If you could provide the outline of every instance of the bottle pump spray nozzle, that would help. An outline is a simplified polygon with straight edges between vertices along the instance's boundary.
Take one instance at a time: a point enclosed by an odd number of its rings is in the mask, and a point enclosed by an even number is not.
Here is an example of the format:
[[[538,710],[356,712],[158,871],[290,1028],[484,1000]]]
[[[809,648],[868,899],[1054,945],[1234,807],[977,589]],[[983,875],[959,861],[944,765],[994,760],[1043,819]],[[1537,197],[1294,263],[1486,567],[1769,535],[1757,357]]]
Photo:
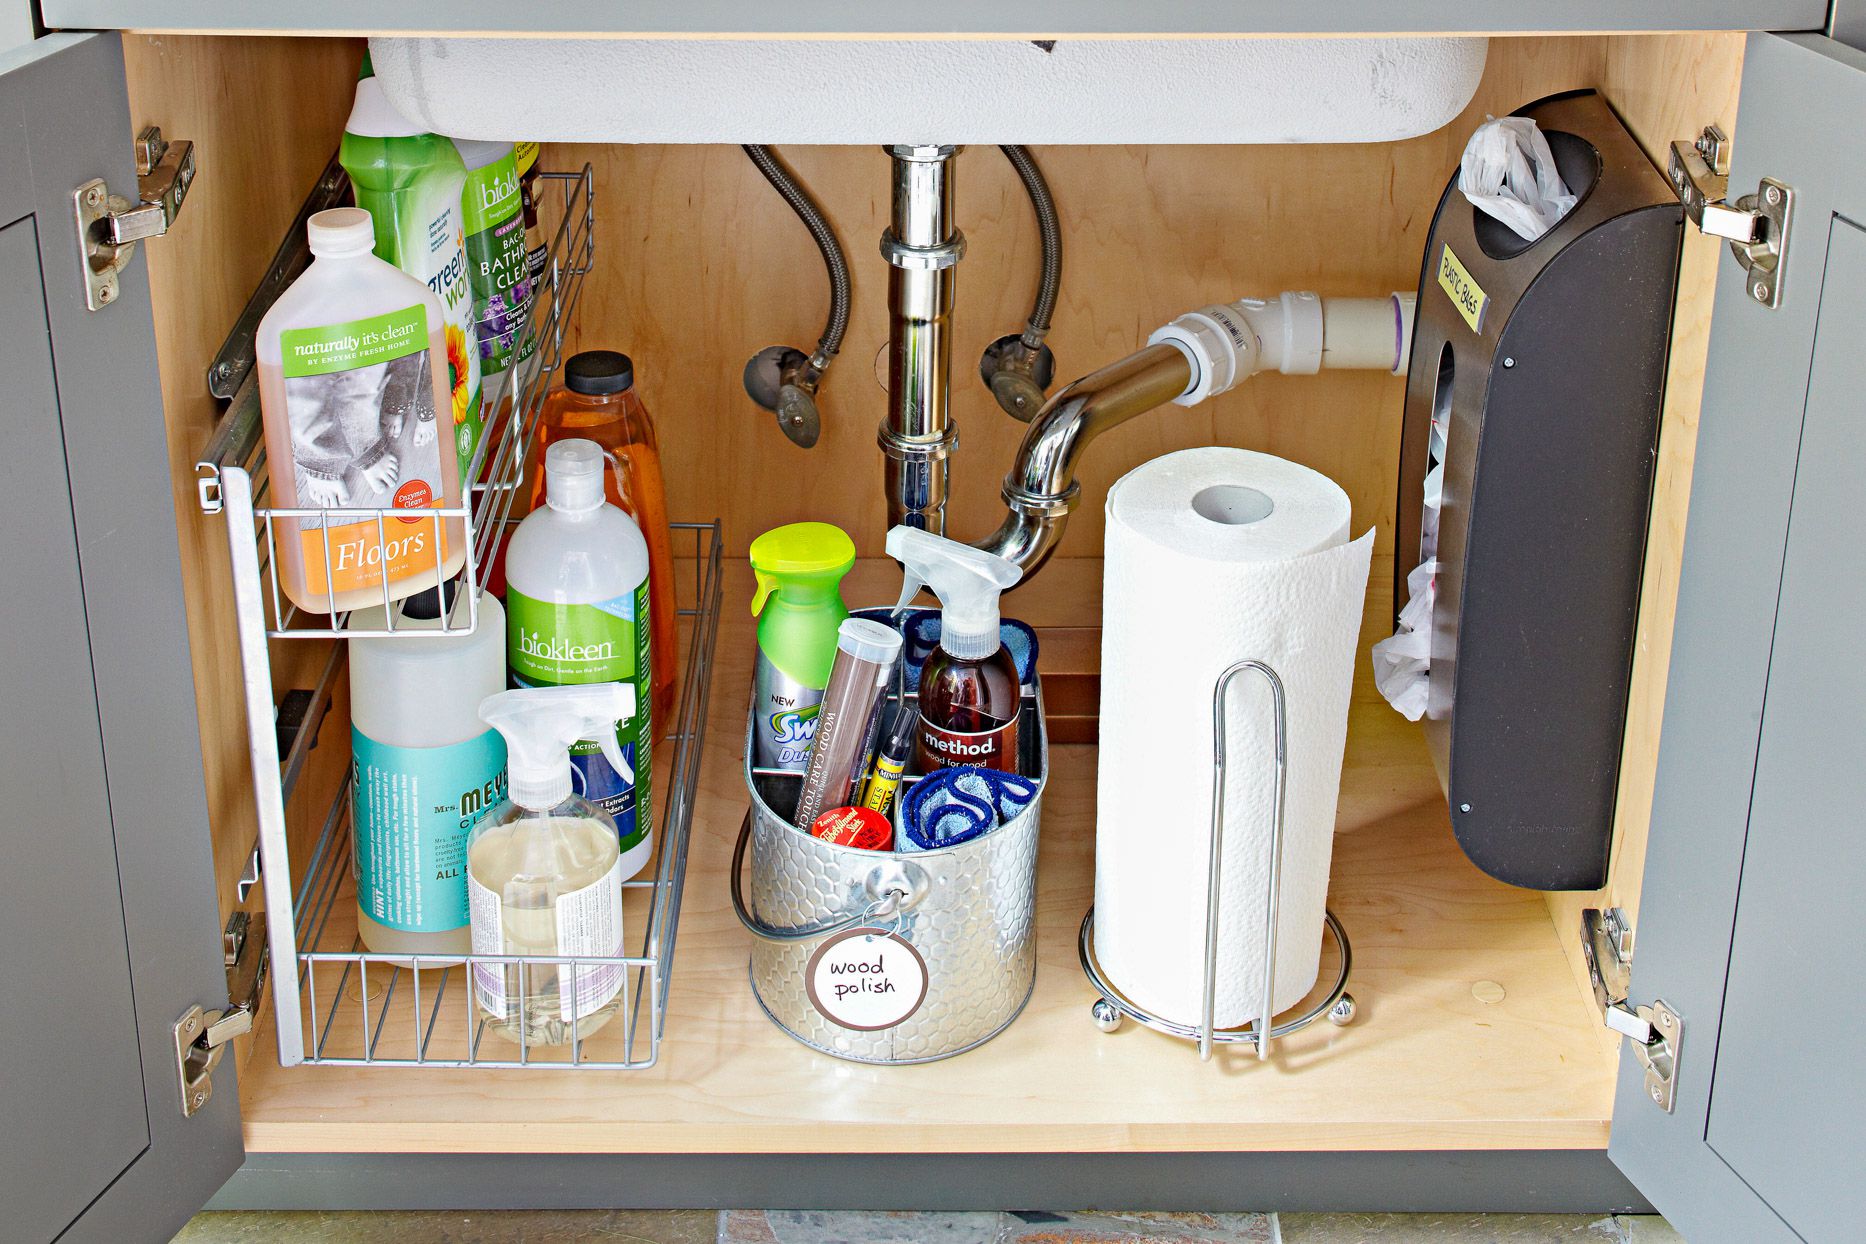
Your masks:
[[[569,748],[582,739],[597,743],[612,767],[630,784],[635,779],[617,741],[617,724],[633,717],[636,710],[634,689],[624,683],[608,683],[513,689],[489,696],[480,703],[479,717],[502,734],[507,743],[509,796],[514,803],[534,811],[550,810],[573,794]]]
[[[1000,648],[999,593],[1019,582],[1021,569],[1005,558],[916,528],[896,526],[887,534],[885,550],[905,568],[903,592],[895,607],[896,614],[907,606],[923,585],[931,588],[942,604],[939,646],[951,655],[964,658],[985,658]]]

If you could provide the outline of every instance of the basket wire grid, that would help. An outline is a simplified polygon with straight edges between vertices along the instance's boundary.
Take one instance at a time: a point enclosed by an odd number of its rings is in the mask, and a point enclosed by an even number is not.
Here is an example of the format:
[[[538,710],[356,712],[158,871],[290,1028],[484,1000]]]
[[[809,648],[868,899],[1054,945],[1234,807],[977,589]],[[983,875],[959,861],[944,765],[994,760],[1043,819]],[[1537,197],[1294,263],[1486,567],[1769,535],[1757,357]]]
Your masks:
[[[416,632],[394,628],[388,576],[380,583],[386,623],[381,629],[350,626],[354,613],[307,614],[284,598],[277,571],[280,521],[309,518],[331,525],[372,522],[381,541],[387,519],[409,522],[409,511],[270,507],[256,369],[245,376],[198,463],[200,504],[207,514],[225,513],[258,832],[246,883],[263,885],[272,976],[271,996],[281,1066],[305,1063],[636,1069],[654,1064],[662,1035],[704,734],[722,580],[719,523],[671,523],[692,541],[691,573],[681,566],[686,651],[677,720],[659,751],[655,784],[662,797],[652,875],[625,882],[624,910],[633,953],[615,957],[422,956],[366,953],[356,935],[350,781],[347,777],[331,802],[294,893],[285,810],[346,664],[347,645],[334,643],[283,756],[269,640],[460,636],[477,627],[480,577],[510,526],[536,428],[594,252],[593,175],[587,163],[579,173],[541,173],[541,180],[559,187],[558,217],[532,307],[518,334],[537,340],[535,357],[487,384],[484,408],[496,412],[510,394],[510,415],[488,427],[465,478],[465,504],[421,512],[437,541],[449,521],[464,529],[465,559],[457,577],[470,602],[464,622],[456,615]],[[545,968],[562,969],[574,984],[565,994],[572,1034],[580,1029],[578,977],[587,972],[619,973],[621,1006],[600,1031],[557,1047],[489,1035],[474,999],[469,974],[478,965],[516,972],[519,993]],[[464,1022],[442,1019],[456,1005]],[[437,564],[436,585],[450,576]]]

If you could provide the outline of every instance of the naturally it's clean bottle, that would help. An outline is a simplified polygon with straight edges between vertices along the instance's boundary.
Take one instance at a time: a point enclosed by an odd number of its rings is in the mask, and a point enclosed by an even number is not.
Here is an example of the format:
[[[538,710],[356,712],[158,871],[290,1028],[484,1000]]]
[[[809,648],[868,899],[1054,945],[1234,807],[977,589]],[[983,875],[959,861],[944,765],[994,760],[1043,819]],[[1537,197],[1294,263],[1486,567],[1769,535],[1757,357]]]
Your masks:
[[[313,263],[266,312],[256,333],[257,368],[273,507],[328,511],[319,515],[272,520],[280,588],[302,611],[331,615],[400,599],[454,575],[466,560],[462,518],[435,518],[432,510],[462,507],[458,462],[437,430],[437,412],[447,409],[446,365],[440,354],[446,325],[441,304],[426,286],[371,253],[375,237],[368,211],[341,207],[312,214],[306,227]],[[373,511],[390,512],[380,523]]]
[[[646,542],[633,519],[605,499],[606,460],[602,448],[587,439],[573,438],[553,443],[546,452],[546,505],[527,516],[511,537],[506,562],[509,670],[516,687],[545,687],[617,682],[633,688],[635,712],[616,727],[616,742],[625,766],[590,742],[579,743],[570,754],[582,795],[613,817],[618,831],[624,875],[631,878],[647,864],[652,853],[649,558]]]
[[[504,736],[509,758],[509,796],[474,828],[468,847],[474,998],[490,1030],[525,1045],[556,1045],[587,1037],[614,1015],[628,970],[621,964],[565,962],[580,957],[614,958],[624,955],[623,865],[614,822],[602,809],[573,793],[569,748],[579,740],[594,741],[620,770],[628,768],[615,740],[615,722],[631,717],[636,703],[633,688],[615,683],[503,691],[487,698],[480,706],[481,719]],[[524,956],[523,962],[489,961],[483,956]]]

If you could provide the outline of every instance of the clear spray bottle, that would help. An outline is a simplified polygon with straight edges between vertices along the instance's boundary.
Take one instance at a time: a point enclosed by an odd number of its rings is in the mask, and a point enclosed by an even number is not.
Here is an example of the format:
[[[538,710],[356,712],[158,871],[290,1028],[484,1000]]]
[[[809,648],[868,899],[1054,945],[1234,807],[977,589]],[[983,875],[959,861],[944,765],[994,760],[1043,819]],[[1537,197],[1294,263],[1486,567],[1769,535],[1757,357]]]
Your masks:
[[[596,742],[619,774],[630,771],[617,740],[617,726],[636,712],[634,688],[614,682],[509,690],[489,696],[480,704],[479,717],[505,737],[508,755],[509,797],[476,826],[468,846],[469,898],[473,954],[537,956],[543,962],[474,964],[474,995],[489,1029],[517,1043],[554,1046],[590,1036],[614,1014],[627,976],[623,965],[576,965],[549,961],[576,956],[616,957],[624,954],[622,863],[615,823],[604,810],[573,793],[569,747],[582,739]]]
[[[895,611],[905,608],[923,586],[930,587],[942,603],[939,645],[924,663],[918,689],[918,724],[915,747],[919,773],[943,767],[969,765],[1015,772],[1018,764],[1017,732],[1022,691],[1014,660],[1001,644],[998,596],[1021,578],[1020,568],[1006,559],[919,529],[896,525],[887,535],[886,549],[905,569],[903,590]]]

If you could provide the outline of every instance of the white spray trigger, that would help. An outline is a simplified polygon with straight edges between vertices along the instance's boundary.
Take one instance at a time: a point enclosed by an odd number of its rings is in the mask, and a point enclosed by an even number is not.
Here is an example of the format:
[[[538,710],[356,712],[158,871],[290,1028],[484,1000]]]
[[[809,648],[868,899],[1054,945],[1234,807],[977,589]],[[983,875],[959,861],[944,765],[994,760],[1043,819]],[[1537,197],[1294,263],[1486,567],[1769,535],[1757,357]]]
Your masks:
[[[999,594],[1019,581],[1022,569],[1003,557],[915,528],[895,526],[886,537],[886,552],[904,566],[904,591],[894,610],[897,614],[924,585],[930,587],[942,603],[939,645],[950,655],[963,658],[987,658],[1000,647]]]
[[[634,688],[623,683],[607,683],[516,689],[493,694],[480,703],[479,717],[502,734],[507,742],[509,791],[512,801],[531,810],[549,810],[572,794],[570,747],[580,740],[595,741],[610,764],[624,780],[632,785],[636,777],[622,752],[616,733],[618,725],[633,718],[637,710]]]

